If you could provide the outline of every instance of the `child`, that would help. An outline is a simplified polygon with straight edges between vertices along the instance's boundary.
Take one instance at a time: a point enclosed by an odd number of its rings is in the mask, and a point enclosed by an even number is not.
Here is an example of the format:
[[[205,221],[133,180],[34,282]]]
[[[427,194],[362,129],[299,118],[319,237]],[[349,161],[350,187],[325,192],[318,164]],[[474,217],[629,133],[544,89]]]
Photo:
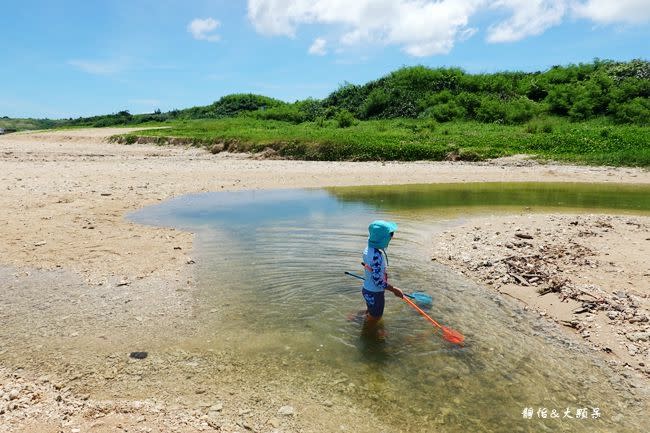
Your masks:
[[[385,251],[397,228],[397,224],[393,222],[389,222],[381,220],[375,220],[369,226],[369,231],[368,244],[363,253],[363,263],[365,271],[365,280],[363,284],[362,294],[367,305],[366,320],[372,323],[376,323],[382,317],[384,308],[384,290],[390,290],[396,297],[403,298],[403,291],[387,282],[387,273],[386,269],[388,264],[387,256]]]

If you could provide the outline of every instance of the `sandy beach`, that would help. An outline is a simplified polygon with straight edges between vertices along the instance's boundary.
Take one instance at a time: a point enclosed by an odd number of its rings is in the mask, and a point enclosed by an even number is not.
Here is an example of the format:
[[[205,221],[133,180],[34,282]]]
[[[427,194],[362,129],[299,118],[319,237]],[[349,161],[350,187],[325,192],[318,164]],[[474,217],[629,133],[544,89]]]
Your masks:
[[[536,214],[522,214],[505,217],[481,217],[441,234],[435,243],[432,259],[450,266],[505,295],[524,303],[525,307],[562,325],[585,340],[589,346],[603,354],[611,365],[626,377],[634,376],[647,382],[650,377],[650,260],[650,218],[637,216]]]
[[[470,182],[597,182],[650,184],[650,171],[641,169],[541,164],[519,156],[480,163],[452,162],[317,162],[264,159],[255,155],[219,153],[215,155],[202,149],[141,144],[123,145],[108,143],[106,138],[125,129],[94,129],[0,135],[0,189],[4,208],[0,220],[0,282],[10,301],[0,301],[5,331],[58,327],[56,319],[30,318],[30,308],[41,303],[44,289],[54,277],[94,290],[115,323],[127,325],[139,317],[157,316],[180,321],[187,320],[194,282],[191,233],[137,225],[123,218],[127,212],[182,194],[211,191],[383,184]],[[650,376],[650,217],[619,215],[524,214],[475,218],[431,238],[431,258],[517,301],[562,326],[572,338],[591,348],[634,386],[648,390]],[[335,393],[316,400],[311,389],[300,395],[274,395],[271,391],[241,390],[226,383],[223,394],[206,406],[197,401],[204,399],[199,390],[194,410],[166,402],[102,399],[91,381],[71,381],[67,370],[41,371],[37,360],[27,360],[18,368],[19,355],[0,346],[0,355],[16,361],[0,367],[0,431],[50,432],[169,431],[332,431],[343,425],[351,426],[364,414],[355,408],[329,410],[345,406],[345,394]],[[69,309],[64,290],[49,301],[56,317],[65,317]],[[143,320],[139,332],[156,332],[155,325]],[[230,366],[237,354],[213,362]],[[308,421],[322,415],[323,424],[317,428]],[[25,284],[30,288],[23,294],[9,291]],[[289,372],[279,372],[286,381],[293,380]],[[84,326],[101,328],[91,320]]]

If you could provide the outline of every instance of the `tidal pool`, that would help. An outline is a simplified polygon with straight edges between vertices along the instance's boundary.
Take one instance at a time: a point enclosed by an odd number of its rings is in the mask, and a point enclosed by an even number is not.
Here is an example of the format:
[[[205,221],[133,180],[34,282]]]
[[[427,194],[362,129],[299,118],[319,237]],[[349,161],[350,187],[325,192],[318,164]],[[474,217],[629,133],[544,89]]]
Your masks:
[[[346,392],[398,432],[475,432],[550,431],[583,432],[642,431],[648,424],[647,405],[622,387],[606,366],[584,348],[566,341],[556,327],[522,310],[519,306],[429,261],[429,250],[436,232],[471,214],[553,211],[650,214],[650,188],[638,185],[527,184],[461,184],[210,193],[184,196],[132,213],[129,218],[139,223],[174,227],[196,233],[195,255],[198,263],[197,328],[192,344],[198,350],[229,349],[239,351],[242,357],[262,358],[283,352],[299,361],[292,363],[295,375],[307,378],[329,371],[337,371],[332,383],[344,383]],[[435,319],[465,335],[467,344],[458,348],[444,341],[429,324],[398,299],[388,294],[384,322],[388,337],[381,340],[364,335],[361,324],[348,318],[364,306],[358,281],[343,274],[347,271],[361,273],[360,256],[366,243],[368,222],[379,218],[397,221],[400,227],[388,250],[391,282],[410,291],[428,292],[435,301],[429,312]]]

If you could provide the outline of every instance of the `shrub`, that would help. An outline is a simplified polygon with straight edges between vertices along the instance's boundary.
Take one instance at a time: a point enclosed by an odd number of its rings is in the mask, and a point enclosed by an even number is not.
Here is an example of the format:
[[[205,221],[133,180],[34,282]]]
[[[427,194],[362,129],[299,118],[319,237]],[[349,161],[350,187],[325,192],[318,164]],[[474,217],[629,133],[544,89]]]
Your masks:
[[[524,131],[531,134],[542,133],[549,133],[553,132],[553,125],[550,120],[542,119],[535,119],[537,120],[532,120],[526,124]]]
[[[284,105],[262,110],[259,110],[254,113],[254,116],[261,119],[283,121],[296,124],[304,122],[306,119],[306,114],[295,105],[288,105]]]
[[[330,94],[323,102],[323,106],[326,110],[329,107],[331,107],[335,116],[339,109],[345,109],[351,112],[357,111],[363,104],[368,94],[373,83],[369,83],[365,86],[359,86],[349,83],[345,83],[335,91]]]
[[[619,80],[627,78],[635,78],[645,80],[650,80],[650,62],[639,59],[635,59],[628,62],[609,62],[607,65],[607,72]]]
[[[345,109],[342,109],[337,113],[336,118],[337,124],[339,128],[345,128],[349,127],[353,125],[355,121],[355,119],[352,113]]]
[[[547,133],[552,133],[553,131],[553,126],[552,124],[548,122],[544,122],[541,127],[542,132]]]
[[[377,88],[372,91],[368,96],[362,106],[360,110],[362,118],[369,119],[369,118],[378,117],[386,110],[390,103],[390,97],[386,91],[382,88]]]
[[[593,116],[594,112],[594,107],[593,100],[585,96],[581,96],[575,101],[571,107],[568,112],[569,117],[573,120],[585,120]]]
[[[631,123],[641,125],[650,125],[650,99],[638,97],[628,102],[611,104],[610,111],[614,120],[618,123]]]
[[[454,99],[453,95],[449,90],[445,90],[440,92],[434,93],[428,93],[424,96],[420,98],[417,102],[418,109],[422,111],[431,111],[431,109],[437,105],[446,103]]]
[[[506,111],[506,123],[513,124],[520,124],[528,121],[533,118],[537,111],[535,103],[524,97],[508,102],[505,107]]]
[[[531,79],[524,87],[524,92],[527,97],[531,100],[537,102],[542,101],[548,94],[548,84],[543,80],[536,77]]]
[[[440,68],[434,69],[423,66],[414,66],[412,67],[404,67],[391,73],[386,80],[389,85],[405,89],[406,88],[418,93],[431,92],[438,92],[444,90],[454,90],[458,89],[464,75],[463,70],[456,68]]]
[[[545,100],[548,103],[550,112],[559,115],[567,115],[576,98],[576,91],[574,86],[564,84],[562,85],[558,85],[551,89]]]
[[[211,105],[206,107],[193,107],[201,111],[203,111],[208,118],[217,117],[215,118],[233,116],[243,111],[255,111],[261,108],[265,109],[283,105],[284,102],[266,96],[253,94],[231,94],[223,97]]]
[[[431,109],[431,113],[432,117],[439,122],[445,122],[453,120],[462,118],[465,116],[465,112],[464,108],[460,106],[454,101],[450,101],[450,102],[437,105]]]
[[[484,97],[481,101],[480,105],[476,112],[476,119],[481,122],[488,123],[501,123],[505,122],[506,116],[506,109],[502,101],[494,98]]]
[[[480,106],[481,102],[481,98],[477,95],[473,93],[466,92],[462,92],[456,96],[455,100],[457,104],[465,110],[465,114],[468,118],[472,119],[476,117],[476,111]]]
[[[324,115],[324,109],[321,101],[311,98],[301,101],[299,101],[294,104],[298,110],[302,112],[304,117],[305,121],[313,121],[320,117]]]

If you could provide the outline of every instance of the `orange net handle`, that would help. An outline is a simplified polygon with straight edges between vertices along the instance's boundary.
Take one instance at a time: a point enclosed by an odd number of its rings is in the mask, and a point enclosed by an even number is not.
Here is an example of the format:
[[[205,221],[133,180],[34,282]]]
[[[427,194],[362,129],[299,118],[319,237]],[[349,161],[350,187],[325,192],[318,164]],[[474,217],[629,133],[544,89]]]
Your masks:
[[[441,325],[433,319],[420,308],[412,301],[406,297],[401,298],[417,311],[426,319],[436,327],[442,330],[443,334],[443,338],[448,341],[455,344],[462,344],[464,340],[464,336],[456,331]]]
[[[437,322],[428,315],[412,301],[406,297],[401,298],[417,311],[426,319],[430,322],[435,326],[441,329],[443,329],[443,327]]]

